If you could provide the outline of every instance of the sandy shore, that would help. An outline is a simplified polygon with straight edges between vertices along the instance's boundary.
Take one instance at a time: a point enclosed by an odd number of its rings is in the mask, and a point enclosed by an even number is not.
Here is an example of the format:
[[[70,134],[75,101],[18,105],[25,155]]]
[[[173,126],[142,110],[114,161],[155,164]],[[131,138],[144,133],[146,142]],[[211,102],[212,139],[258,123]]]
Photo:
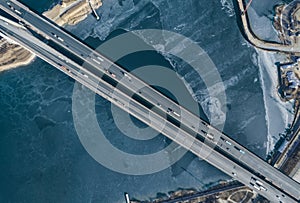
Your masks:
[[[1,39],[0,42],[1,46],[0,51],[0,72],[6,70],[17,67],[27,65],[35,58],[35,55],[33,54],[29,51],[20,46],[20,45],[8,43],[5,39]]]
[[[93,9],[97,9],[102,5],[102,1],[100,0],[63,0],[62,4],[58,4],[51,9],[42,14],[50,19],[51,19],[57,24],[60,26],[69,25],[74,25],[85,19],[88,15],[92,13],[92,7]]]

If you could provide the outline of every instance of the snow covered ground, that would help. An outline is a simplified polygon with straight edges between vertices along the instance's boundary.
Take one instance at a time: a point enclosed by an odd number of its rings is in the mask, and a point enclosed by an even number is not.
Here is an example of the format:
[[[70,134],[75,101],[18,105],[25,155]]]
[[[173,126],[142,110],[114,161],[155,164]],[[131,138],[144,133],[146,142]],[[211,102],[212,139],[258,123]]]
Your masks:
[[[266,120],[268,128],[268,139],[267,152],[270,152],[274,147],[279,138],[280,138],[279,133],[283,133],[285,128],[291,123],[294,117],[293,112],[293,102],[284,102],[280,100],[277,90],[278,85],[278,81],[277,68],[274,64],[279,61],[283,59],[283,56],[278,54],[265,52],[266,51],[257,50],[258,55],[257,56],[258,61],[258,65],[260,72],[260,78],[262,86],[264,97],[264,103],[266,111]]]

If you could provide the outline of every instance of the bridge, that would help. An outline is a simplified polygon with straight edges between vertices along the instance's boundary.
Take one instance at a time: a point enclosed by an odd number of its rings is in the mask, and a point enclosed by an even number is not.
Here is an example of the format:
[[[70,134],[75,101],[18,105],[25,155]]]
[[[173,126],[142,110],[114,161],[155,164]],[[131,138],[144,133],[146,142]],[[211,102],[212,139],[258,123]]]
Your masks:
[[[14,0],[8,1],[0,0],[0,9],[16,19],[22,26],[15,26],[0,18],[0,30],[2,34],[15,41],[61,71],[68,75],[98,94],[155,129],[162,132],[167,137],[219,169],[226,173],[270,200],[272,202],[284,202],[288,203],[299,202],[300,198],[300,184],[295,181],[267,163],[235,141],[183,107],[177,104],[141,80],[73,37],[47,19],[33,12],[27,7],[19,2]],[[85,66],[78,64],[74,58],[84,61]],[[177,122],[166,119],[166,115],[167,115]],[[165,127],[161,130],[161,123],[165,123]],[[138,92],[136,97],[130,96]],[[119,83],[116,87],[112,84]],[[180,126],[175,124],[180,121]],[[150,114],[152,118],[150,122],[149,118]],[[127,105],[129,100],[131,105]],[[51,43],[56,46],[50,46]]]

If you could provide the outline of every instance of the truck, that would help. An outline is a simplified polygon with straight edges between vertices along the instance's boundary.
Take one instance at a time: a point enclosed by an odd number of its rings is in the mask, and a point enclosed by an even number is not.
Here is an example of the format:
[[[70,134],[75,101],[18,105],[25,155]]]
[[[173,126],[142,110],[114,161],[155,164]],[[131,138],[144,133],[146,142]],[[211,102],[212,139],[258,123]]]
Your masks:
[[[257,184],[261,186],[263,186],[263,183],[261,181],[257,180],[255,181],[256,183]]]

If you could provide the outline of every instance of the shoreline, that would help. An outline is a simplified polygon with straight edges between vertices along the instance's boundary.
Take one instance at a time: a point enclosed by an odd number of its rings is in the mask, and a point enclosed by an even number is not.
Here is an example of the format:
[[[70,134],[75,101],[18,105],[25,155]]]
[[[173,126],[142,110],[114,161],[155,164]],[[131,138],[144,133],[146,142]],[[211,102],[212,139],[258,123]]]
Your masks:
[[[28,65],[29,64],[35,59],[36,55],[16,43],[11,43],[6,40],[7,39],[2,38],[0,41],[2,48],[1,46],[0,53],[0,72],[1,72],[19,67]]]
[[[280,138],[280,133],[284,132],[284,130],[292,121],[294,117],[293,113],[289,112],[294,108],[292,104],[286,102],[282,102],[277,92],[278,78],[276,72],[277,70],[275,66],[276,61],[280,60],[276,54],[266,52],[262,51],[256,49],[257,56],[258,60],[258,65],[260,76],[261,83],[261,87],[263,91],[264,102],[266,115],[266,120],[268,133],[267,138],[268,142],[266,148],[267,146],[267,155],[274,149],[276,143]]]
[[[0,66],[0,73],[4,71],[10,70],[13,69],[24,66],[28,65],[33,62],[36,57],[36,55],[32,53],[31,53],[29,57],[25,60],[24,61],[20,61],[18,62],[5,65]]]
[[[46,17],[56,23],[56,24],[60,26],[71,25],[75,25],[87,18],[90,14],[94,12],[95,9],[97,9],[102,6],[102,0],[80,0],[78,1],[74,0],[68,1],[70,0],[63,0],[61,4],[59,3],[54,6],[50,9],[44,12],[43,13],[42,15]]]
[[[256,65],[259,71],[259,78],[263,95],[263,99],[265,111],[265,117],[267,129],[267,133],[266,154],[267,155],[274,150],[275,145],[280,138],[280,134],[284,132],[284,131],[292,121],[295,115],[293,113],[293,104],[290,102],[286,102],[282,101],[278,92],[278,87],[279,83],[278,78],[278,73],[276,65],[277,62],[288,61],[288,55],[281,53],[271,52],[259,49],[254,46],[254,49],[256,53]],[[268,19],[264,16],[261,16],[256,12],[257,6],[253,5],[247,10],[248,16],[249,25],[254,33],[258,33],[260,38],[270,40],[275,42],[280,43],[280,37],[278,32],[274,26],[275,23],[269,24],[270,19]],[[275,9],[271,17],[275,19],[276,15],[276,11]],[[262,30],[261,24],[264,24],[266,28]],[[276,7],[272,8],[276,9]]]
[[[227,202],[232,199],[232,197],[241,192],[248,191],[251,197],[252,198],[256,198],[257,194],[253,192],[253,191],[237,181],[233,181],[219,182],[216,186],[210,187],[203,191],[199,191],[193,188],[179,188],[174,191],[170,191],[167,193],[156,193],[156,196],[148,199],[150,200],[139,200],[133,197],[132,197],[130,202],[135,203],[168,203],[183,202],[196,203],[214,199],[216,203],[222,203]],[[246,193],[244,197],[241,195],[240,199],[242,200],[248,196]]]

